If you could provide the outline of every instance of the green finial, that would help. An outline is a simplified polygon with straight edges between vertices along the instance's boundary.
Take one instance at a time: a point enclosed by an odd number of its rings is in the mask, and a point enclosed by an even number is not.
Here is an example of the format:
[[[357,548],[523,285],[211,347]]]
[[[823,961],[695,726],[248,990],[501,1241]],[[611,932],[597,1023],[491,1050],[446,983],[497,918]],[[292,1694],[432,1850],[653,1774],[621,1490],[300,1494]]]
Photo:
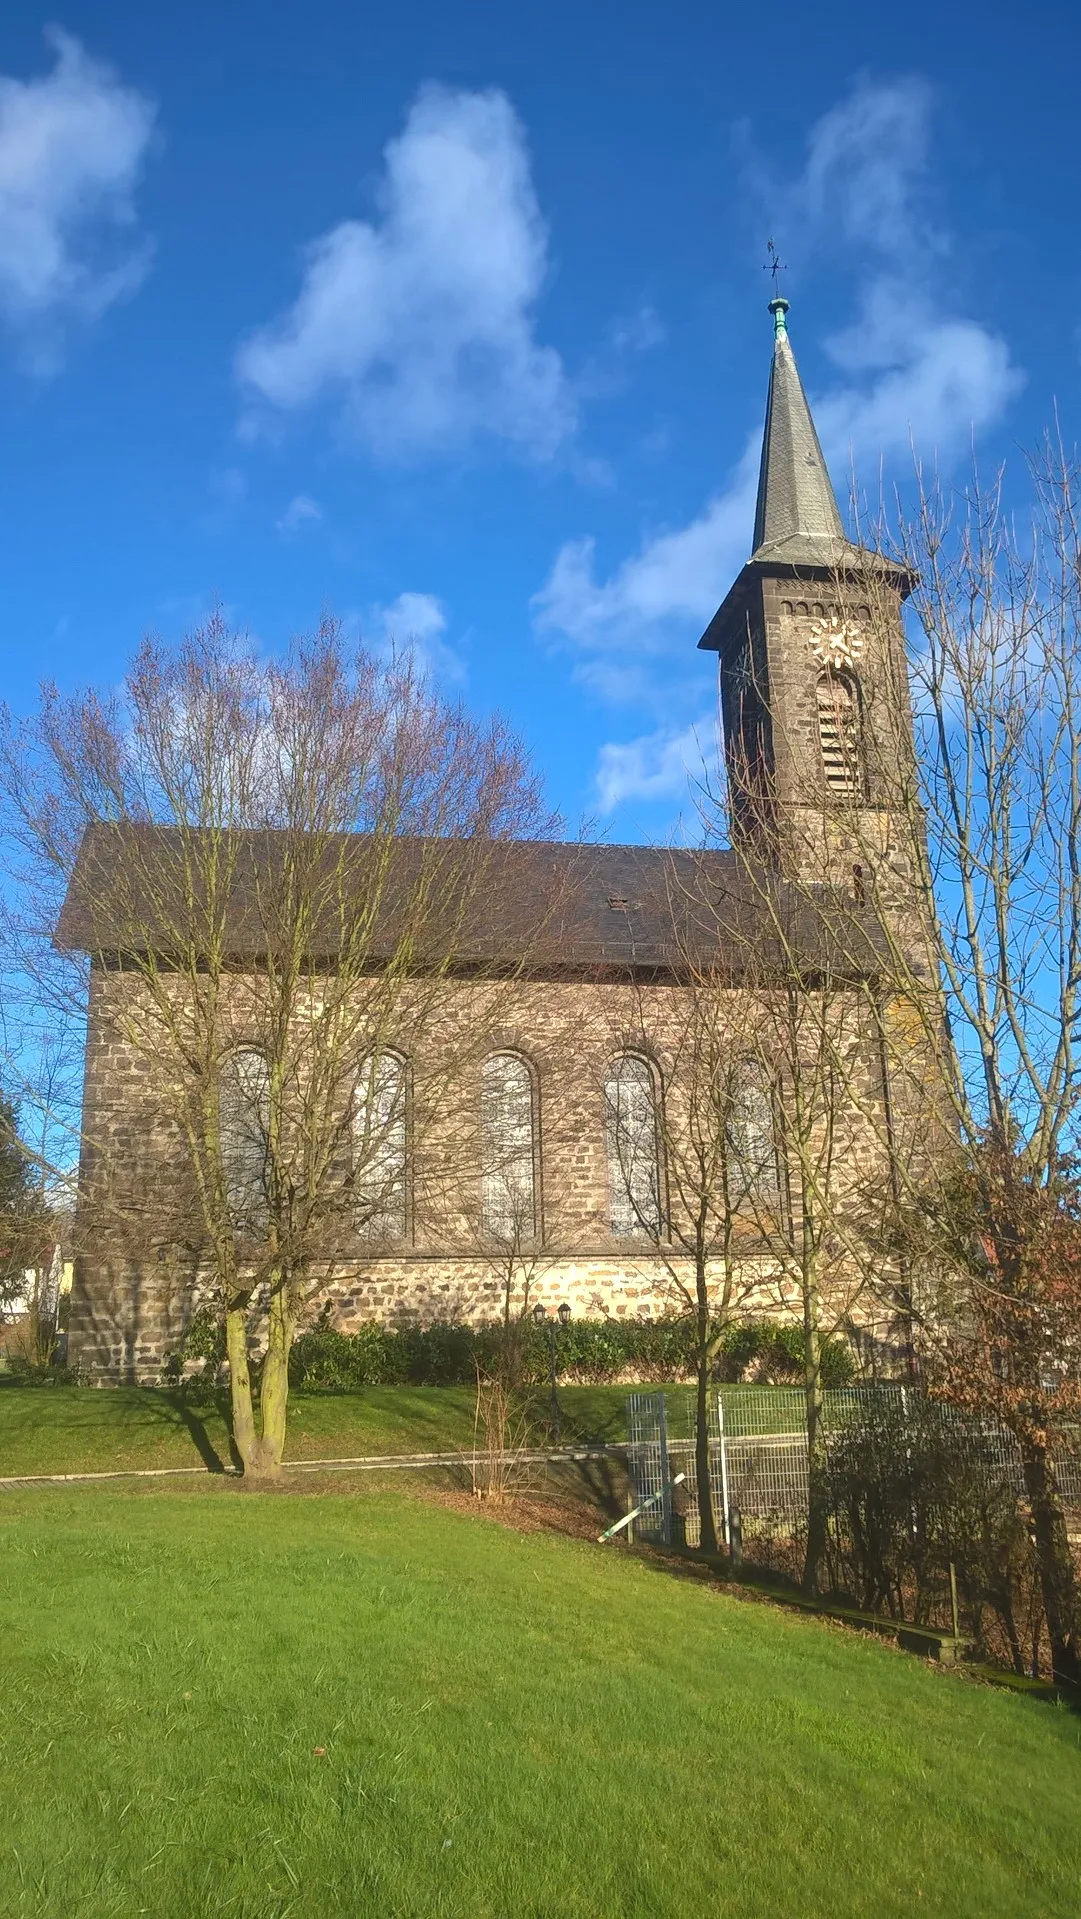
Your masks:
[[[781,296],[775,296],[769,303],[768,311],[774,316],[775,339],[787,338],[786,316],[789,309],[789,302]]]

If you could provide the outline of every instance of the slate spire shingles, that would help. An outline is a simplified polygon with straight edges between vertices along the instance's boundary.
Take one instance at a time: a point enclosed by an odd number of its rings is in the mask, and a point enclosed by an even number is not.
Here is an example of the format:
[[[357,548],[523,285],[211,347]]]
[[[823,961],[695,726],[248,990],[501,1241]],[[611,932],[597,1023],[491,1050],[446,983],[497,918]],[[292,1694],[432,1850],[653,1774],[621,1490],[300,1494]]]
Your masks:
[[[767,402],[753,540],[753,559],[833,560],[839,543],[845,544],[844,528],[819,440],[797,368],[784,319],[788,303],[778,298],[770,303],[775,319],[775,339]]]
[[[762,446],[752,552],[698,644],[703,650],[723,651],[726,633],[746,631],[746,595],[765,576],[814,579],[858,576],[888,578],[908,591],[907,575],[883,555],[849,542],[788,334],[786,320],[788,301],[776,297],[768,307],[774,318],[775,334]]]

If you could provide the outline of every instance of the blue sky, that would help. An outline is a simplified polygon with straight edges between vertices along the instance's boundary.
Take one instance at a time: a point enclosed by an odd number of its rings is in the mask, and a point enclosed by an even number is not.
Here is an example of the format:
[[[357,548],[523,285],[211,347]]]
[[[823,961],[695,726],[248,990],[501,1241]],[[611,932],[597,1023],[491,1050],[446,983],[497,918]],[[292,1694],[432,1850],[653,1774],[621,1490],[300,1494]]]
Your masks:
[[[1075,6],[1036,0],[1026,8],[915,0],[901,13],[852,5],[570,4],[344,5],[70,4],[54,15],[8,0],[0,30],[0,690],[20,710],[41,678],[111,685],[145,630],[175,638],[217,602],[270,651],[332,611],[375,644],[415,642],[446,685],[480,708],[499,706],[523,730],[569,823],[622,839],[662,835],[679,812],[694,740],[712,729],[714,664],[694,643],[747,552],[770,346],[764,241],[774,233],[786,262],[792,338],[842,496],[852,464],[866,487],[909,466],[909,444],[960,474],[973,436],[989,465],[1036,437],[1056,404],[1072,440],[1079,395]]]

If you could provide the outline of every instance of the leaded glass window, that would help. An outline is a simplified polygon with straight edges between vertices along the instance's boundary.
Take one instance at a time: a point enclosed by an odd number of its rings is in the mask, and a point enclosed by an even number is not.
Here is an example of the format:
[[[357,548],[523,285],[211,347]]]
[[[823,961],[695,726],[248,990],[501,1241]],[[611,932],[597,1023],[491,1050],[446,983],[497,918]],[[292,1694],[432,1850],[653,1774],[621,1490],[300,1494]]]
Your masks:
[[[734,1206],[750,1200],[768,1204],[776,1200],[778,1189],[778,1167],[772,1091],[768,1076],[759,1062],[747,1059],[734,1068],[729,1089],[726,1127],[730,1200]]]
[[[407,1116],[407,1074],[404,1059],[390,1050],[369,1056],[361,1067],[355,1090],[352,1133],[354,1181],[353,1188],[358,1227],[366,1236],[386,1240],[401,1240],[406,1237],[408,1216]]]
[[[656,1238],[661,1231],[661,1211],[655,1078],[648,1060],[638,1055],[626,1054],[611,1062],[605,1081],[606,1144],[609,1180],[611,1231],[617,1239]]]
[[[482,1164],[482,1219],[486,1235],[510,1245],[533,1241],[537,1230],[535,1180],[535,1125],[533,1077],[524,1059],[509,1052],[491,1055],[483,1064],[481,1095]]]
[[[227,1205],[234,1230],[244,1238],[262,1238],[267,1231],[268,1214],[270,1074],[265,1054],[254,1048],[242,1048],[230,1054],[223,1064],[220,1085],[220,1132],[222,1171]]]

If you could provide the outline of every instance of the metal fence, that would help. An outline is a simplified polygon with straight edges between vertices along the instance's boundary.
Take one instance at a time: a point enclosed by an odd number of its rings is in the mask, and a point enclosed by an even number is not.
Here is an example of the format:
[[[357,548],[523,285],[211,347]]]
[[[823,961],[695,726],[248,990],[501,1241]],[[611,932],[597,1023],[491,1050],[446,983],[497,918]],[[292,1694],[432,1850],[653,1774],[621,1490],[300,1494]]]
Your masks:
[[[806,1406],[802,1391],[795,1387],[728,1386],[712,1390],[708,1404],[710,1477],[714,1515],[725,1546],[732,1546],[734,1531],[744,1544],[786,1539],[795,1547],[806,1530],[810,1493]],[[908,1429],[932,1416],[944,1447],[953,1449],[983,1476],[1022,1500],[1024,1479],[1020,1453],[1012,1436],[994,1423],[927,1400],[912,1387],[876,1383],[824,1391],[820,1439],[824,1479],[829,1488],[831,1463],[840,1458],[845,1440],[859,1434],[871,1454],[905,1446]],[[693,1547],[701,1543],[695,1456],[695,1403],[692,1391],[677,1390],[631,1394],[628,1403],[629,1466],[636,1502],[655,1501],[636,1524],[637,1537],[671,1545],[675,1537]],[[1081,1508],[1081,1451],[1056,1459],[1057,1484],[1064,1500]],[[668,1489],[678,1472],[685,1473],[685,1491],[674,1499]]]

